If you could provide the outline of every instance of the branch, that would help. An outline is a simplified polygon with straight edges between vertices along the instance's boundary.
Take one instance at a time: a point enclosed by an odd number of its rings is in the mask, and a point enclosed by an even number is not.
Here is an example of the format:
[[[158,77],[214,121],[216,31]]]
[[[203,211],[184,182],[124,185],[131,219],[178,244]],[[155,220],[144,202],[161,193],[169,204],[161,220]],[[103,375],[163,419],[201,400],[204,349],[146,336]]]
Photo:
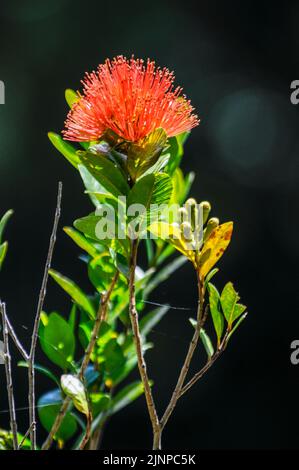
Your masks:
[[[35,373],[34,366],[35,356],[40,320],[40,316],[42,311],[45,298],[48,278],[48,272],[51,266],[51,265],[56,238],[57,230],[61,212],[62,184],[60,181],[58,187],[57,202],[52,232],[50,239],[48,253],[41,287],[38,302],[35,318],[32,336],[31,345],[28,361],[28,372],[29,392],[28,396],[29,404],[29,423],[30,431],[31,449],[36,450],[36,421],[35,398]]]
[[[18,447],[18,449],[19,451],[22,447],[24,443],[28,436],[29,436],[31,427],[29,428],[28,428],[20,443]]]
[[[113,279],[109,289],[106,293],[102,295],[100,305],[95,321],[93,329],[89,343],[82,362],[80,370],[78,376],[80,380],[83,380],[85,371],[87,367],[90,360],[91,355],[97,339],[100,327],[103,321],[105,321],[107,315],[108,303],[111,295],[119,276],[119,272],[117,271]]]
[[[117,271],[113,279],[109,289],[106,293],[102,295],[101,300],[96,317],[90,341],[86,351],[78,375],[79,380],[83,380],[85,371],[87,367],[90,360],[91,355],[96,342],[101,324],[106,318],[109,300],[115,285],[118,279],[119,272]],[[71,399],[67,396],[64,400],[61,408],[54,422],[51,430],[47,438],[42,447],[42,450],[48,450],[52,443],[55,435],[59,429],[62,422],[67,412]],[[90,434],[89,425],[89,420],[87,420],[87,425],[85,435]],[[83,442],[85,447],[87,441],[84,442],[85,438],[84,436],[80,446],[80,448]]]
[[[220,345],[215,353],[207,362],[202,368],[199,372],[196,373],[193,377],[181,390],[180,397],[190,389],[197,381],[201,379],[203,375],[204,375],[220,356],[224,351],[226,347],[227,343],[227,339],[229,332],[227,331],[223,338],[223,339]]]
[[[135,273],[137,260],[138,240],[133,240],[132,245],[129,278],[129,294],[130,298],[129,307],[131,322],[136,348],[139,372],[143,383],[144,390],[148,411],[152,425],[154,436],[154,449],[160,448],[160,424],[152,394],[147,371],[146,364],[143,353],[141,336],[139,327],[138,314],[136,307],[135,292]]]
[[[15,344],[15,345],[26,362],[29,360],[29,356],[25,349],[19,340],[7,316],[6,318],[7,328],[10,336]]]
[[[90,360],[91,355],[97,340],[100,327],[102,323],[106,319],[109,300],[111,295],[119,276],[119,271],[117,271],[115,275],[108,291],[102,296],[101,301],[101,307],[96,318],[91,336],[91,338],[84,356],[78,376],[78,377],[84,383],[84,374]],[[83,450],[90,438],[92,429],[92,415],[90,403],[89,404],[87,389],[86,394],[88,402],[89,409],[89,413],[87,417],[86,427],[85,434],[79,446],[79,450]]]
[[[200,279],[198,274],[198,297],[197,324],[193,336],[189,345],[188,351],[183,365],[175,388],[170,401],[160,422],[161,430],[163,430],[177,403],[177,402],[181,395],[181,391],[185,381],[190,365],[193,356],[199,340],[200,335],[200,331],[206,319],[206,315],[203,313],[204,299],[204,295],[205,291],[201,284]]]
[[[90,438],[92,429],[92,414],[89,408],[89,412],[86,418],[87,419],[86,424],[86,428],[85,433],[81,442],[78,448],[78,450],[84,450],[84,449]]]
[[[9,406],[10,418],[10,425],[12,433],[13,441],[13,446],[14,450],[18,450],[18,446],[17,427],[15,406],[13,385],[12,378],[11,362],[11,358],[9,348],[9,335],[7,323],[6,309],[6,305],[0,301],[0,309],[2,316],[3,329],[4,351],[4,358],[6,375],[7,389]]]
[[[53,441],[55,435],[59,429],[62,422],[67,412],[69,406],[71,402],[71,398],[68,396],[66,396],[59,411],[58,415],[57,415],[49,434],[46,440],[42,446],[41,450],[48,450],[50,447]]]

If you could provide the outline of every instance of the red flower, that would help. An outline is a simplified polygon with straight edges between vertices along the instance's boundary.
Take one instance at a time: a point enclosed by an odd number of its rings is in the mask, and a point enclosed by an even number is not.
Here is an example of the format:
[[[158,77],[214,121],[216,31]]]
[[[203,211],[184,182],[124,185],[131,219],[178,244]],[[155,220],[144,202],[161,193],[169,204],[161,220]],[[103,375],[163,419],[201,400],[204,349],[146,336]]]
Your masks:
[[[73,106],[65,123],[66,129],[63,133],[66,140],[79,141],[88,141],[99,140],[108,128],[126,141],[137,142],[158,128],[163,128],[169,138],[189,130],[198,125],[199,121],[198,117],[192,113],[193,108],[185,96],[181,95],[182,89],[173,87],[174,74],[165,68],[156,68],[154,62],[149,60],[145,65],[143,60],[132,58],[128,60],[122,56],[118,56],[111,61],[107,59],[105,64],[100,64],[97,70],[87,75],[83,81],[83,94]]]

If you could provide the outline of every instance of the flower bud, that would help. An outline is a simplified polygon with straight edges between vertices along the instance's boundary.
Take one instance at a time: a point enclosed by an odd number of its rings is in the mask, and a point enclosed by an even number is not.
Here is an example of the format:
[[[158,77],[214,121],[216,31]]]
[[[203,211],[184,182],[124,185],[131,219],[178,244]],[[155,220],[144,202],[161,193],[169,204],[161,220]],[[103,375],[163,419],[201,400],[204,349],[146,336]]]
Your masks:
[[[219,219],[215,217],[214,217],[210,219],[209,220],[206,227],[204,231],[204,235],[203,239],[204,243],[209,237],[211,233],[219,224]]]
[[[180,222],[187,222],[189,219],[188,215],[188,210],[184,207],[180,207],[178,210],[179,223]]]
[[[196,206],[197,204],[196,200],[193,198],[189,198],[185,203],[186,206]]]
[[[187,241],[193,242],[193,236],[191,224],[188,222],[183,222],[182,224],[181,222],[180,228],[183,238]]]
[[[195,199],[194,198],[190,198],[186,201],[185,206],[189,215],[190,221],[193,229],[195,229],[200,223],[199,211],[199,207]]]
[[[200,204],[200,208],[202,212],[202,224],[204,225],[208,219],[209,214],[211,210],[211,206],[209,202],[207,201],[202,201]]]
[[[75,407],[82,413],[87,416],[89,413],[89,409],[85,389],[83,384],[76,376],[69,374],[65,374],[61,376],[61,387],[65,394],[71,398]]]

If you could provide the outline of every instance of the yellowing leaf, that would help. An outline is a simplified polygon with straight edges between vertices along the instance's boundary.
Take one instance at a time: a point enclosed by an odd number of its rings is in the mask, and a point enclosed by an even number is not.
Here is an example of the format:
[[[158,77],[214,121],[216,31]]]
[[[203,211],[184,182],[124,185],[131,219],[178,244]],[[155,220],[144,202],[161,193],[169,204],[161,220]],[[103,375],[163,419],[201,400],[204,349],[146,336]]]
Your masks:
[[[200,278],[204,279],[205,277],[221,257],[229,244],[231,239],[233,228],[233,222],[227,222],[216,227],[211,233],[208,239],[205,243],[201,252],[198,262],[198,266]]]
[[[165,240],[172,245],[179,251],[185,255],[188,259],[194,263],[195,257],[195,251],[191,250],[189,246],[187,246],[191,243],[187,241],[183,238],[179,225],[174,223],[170,224],[166,222],[158,221],[150,225],[148,229],[155,237]]]

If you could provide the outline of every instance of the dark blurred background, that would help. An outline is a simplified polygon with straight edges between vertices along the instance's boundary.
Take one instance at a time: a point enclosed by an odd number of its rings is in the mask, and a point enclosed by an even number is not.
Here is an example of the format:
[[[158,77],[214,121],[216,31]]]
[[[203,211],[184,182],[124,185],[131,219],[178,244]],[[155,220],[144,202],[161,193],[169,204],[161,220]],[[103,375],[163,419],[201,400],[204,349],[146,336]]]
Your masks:
[[[0,107],[0,213],[11,207],[16,211],[6,233],[10,248],[0,279],[1,297],[7,301],[9,315],[23,341],[28,345],[52,222],[58,179],[64,182],[62,226],[87,213],[91,208],[79,177],[48,141],[46,131],[62,129],[67,110],[63,90],[68,87],[77,89],[84,72],[92,70],[107,57],[123,54],[155,59],[158,64],[175,70],[177,83],[183,86],[202,120],[200,126],[194,130],[187,144],[183,165],[184,171],[194,169],[197,174],[192,193],[195,198],[210,200],[214,208],[213,214],[223,220],[235,220],[235,229],[231,246],[221,261],[216,283],[220,288],[229,280],[234,281],[249,311],[249,316],[231,342],[225,354],[197,386],[181,400],[163,436],[165,448],[299,448],[298,419],[299,368],[290,364],[290,342],[299,338],[298,285],[297,264],[298,260],[299,108],[290,103],[290,82],[299,78],[298,2],[249,1],[245,2],[163,1],[154,0],[146,2],[54,0],[50,1],[7,1],[1,1],[0,36],[0,78],[6,85],[6,103]],[[151,336],[156,348],[147,354],[150,373],[155,382],[154,391],[160,412],[164,409],[176,380],[192,330],[188,322],[190,311],[171,310]],[[146,416],[144,398],[116,415],[107,429],[103,444],[105,448],[149,448],[151,441],[150,425]],[[177,275],[154,293],[151,300],[181,307],[196,308],[195,281],[191,265],[185,265]],[[60,228],[53,265],[87,289],[84,266],[77,258],[78,250]],[[58,309],[67,313],[70,303],[60,288],[50,280],[45,310]],[[18,369],[14,375],[18,407],[27,406],[26,372]],[[0,368],[0,427],[8,427],[4,368]],[[27,413],[20,409],[18,416],[22,432],[27,428]],[[49,383],[39,375],[38,395],[49,388]],[[43,354],[39,351],[38,360],[45,361]]]

